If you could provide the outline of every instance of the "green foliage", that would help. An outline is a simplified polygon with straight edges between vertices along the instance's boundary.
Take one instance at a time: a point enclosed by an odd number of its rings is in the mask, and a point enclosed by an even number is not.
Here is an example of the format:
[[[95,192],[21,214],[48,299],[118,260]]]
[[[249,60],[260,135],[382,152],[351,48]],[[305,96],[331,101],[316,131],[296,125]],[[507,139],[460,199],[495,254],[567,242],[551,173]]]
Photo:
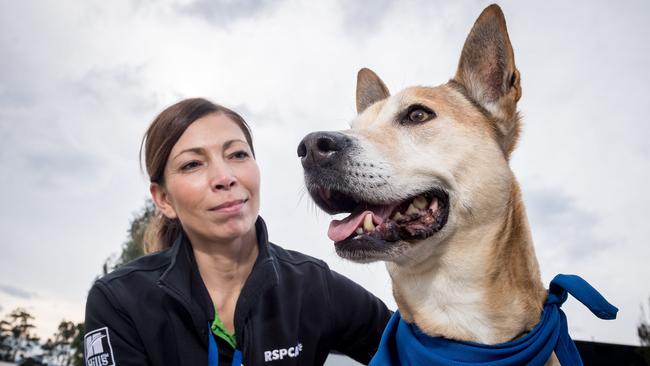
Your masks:
[[[152,200],[151,199],[147,199],[142,210],[132,219],[129,231],[129,239],[123,244],[121,256],[120,254],[118,265],[124,264],[134,259],[144,255],[144,236],[147,225],[152,217],[154,217],[156,208]]]
[[[17,308],[7,315],[4,320],[0,320],[0,361],[15,362],[21,360],[21,364],[40,364],[41,359],[49,365],[68,366],[84,366],[83,349],[84,324],[62,320],[55,334],[40,345],[43,354],[34,354],[37,349],[39,338],[32,333],[35,327],[32,323],[35,318],[23,308]]]
[[[10,312],[0,324],[0,336],[2,341],[0,351],[0,359],[7,361],[16,361],[26,357],[38,344],[39,338],[32,333],[35,327],[32,323],[34,318],[26,309],[18,308]]]
[[[0,361],[8,361],[12,349],[10,345],[11,330],[10,323],[5,320],[1,320],[0,323]]]
[[[643,306],[641,306],[642,314],[642,318],[640,323],[637,329],[637,333],[639,337],[641,346],[640,351],[645,359],[646,363],[650,366],[650,319],[646,315]],[[650,305],[650,298],[649,303]]]
[[[121,252],[118,257],[114,255],[106,259],[103,265],[102,272],[104,275],[137,258],[144,255],[144,237],[147,226],[149,222],[156,214],[156,209],[155,205],[151,199],[146,199],[144,206],[139,212],[134,215],[129,227],[127,240],[122,245]]]
[[[75,336],[72,341],[71,346],[74,351],[72,355],[71,362],[71,366],[85,366],[84,353],[84,343],[85,327],[83,322],[75,324],[76,331]]]
[[[48,339],[41,347],[44,351],[43,358],[50,364],[65,366],[76,365],[83,365],[83,323],[76,324],[73,322],[63,320],[59,325],[57,331],[52,338]]]

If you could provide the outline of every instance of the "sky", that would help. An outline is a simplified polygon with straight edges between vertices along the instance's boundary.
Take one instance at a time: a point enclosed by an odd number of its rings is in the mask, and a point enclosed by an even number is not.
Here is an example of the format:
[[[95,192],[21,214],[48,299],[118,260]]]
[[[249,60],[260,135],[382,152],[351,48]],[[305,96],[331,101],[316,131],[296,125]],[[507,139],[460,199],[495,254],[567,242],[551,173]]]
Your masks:
[[[390,282],[383,264],[362,265],[338,259],[326,234],[331,217],[319,211],[306,193],[296,147],[303,136],[312,131],[346,129],[354,117],[356,72],[364,66],[375,70],[393,92],[412,85],[439,85],[453,76],[464,39],[487,1],[446,2],[425,0],[331,1],[258,0],[0,1],[0,222],[0,318],[18,306],[28,308],[36,318],[37,332],[43,339],[52,335],[61,319],[83,321],[86,294],[106,259],[117,254],[126,238],[129,223],[148,197],[148,180],[139,167],[139,145],[145,129],[160,110],[186,97],[204,97],[239,111],[252,126],[257,158],[262,173],[261,210],[273,242],[325,260],[333,268],[363,285],[395,309]],[[650,296],[650,187],[650,122],[650,42],[650,3],[643,1],[546,1],[500,1],[522,78],[523,96],[518,107],[524,117],[523,134],[510,164],[521,185],[543,278],[546,285],[558,272],[582,275],[620,309],[617,321],[600,321],[574,299],[564,305],[574,339],[638,345],[636,329]]]

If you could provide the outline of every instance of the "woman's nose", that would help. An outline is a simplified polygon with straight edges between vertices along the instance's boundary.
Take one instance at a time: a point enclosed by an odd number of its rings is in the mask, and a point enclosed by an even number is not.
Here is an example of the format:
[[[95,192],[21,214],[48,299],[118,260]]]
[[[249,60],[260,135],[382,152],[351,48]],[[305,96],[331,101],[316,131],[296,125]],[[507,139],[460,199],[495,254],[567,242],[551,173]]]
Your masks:
[[[212,189],[217,190],[228,190],[235,185],[237,180],[235,176],[229,167],[225,164],[214,164],[212,171],[210,185]]]

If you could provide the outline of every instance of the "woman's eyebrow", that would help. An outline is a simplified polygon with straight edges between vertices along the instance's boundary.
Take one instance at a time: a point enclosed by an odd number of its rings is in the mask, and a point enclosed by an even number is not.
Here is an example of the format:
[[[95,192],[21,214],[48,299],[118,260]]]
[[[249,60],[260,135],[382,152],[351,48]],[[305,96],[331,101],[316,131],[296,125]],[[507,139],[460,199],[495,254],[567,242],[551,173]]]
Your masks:
[[[229,140],[224,143],[223,146],[223,150],[225,150],[229,148],[232,144],[236,142],[240,142],[245,144],[247,145],[249,144],[245,141],[240,139],[232,139],[234,140]]]
[[[181,151],[172,158],[172,160],[177,158],[181,155],[185,153],[190,152],[200,155],[205,153],[205,148],[203,147],[195,147],[191,148],[185,149]],[[249,144],[245,141],[240,139],[234,139],[226,141],[223,145],[222,150],[226,150],[227,149],[233,144],[237,142],[239,142],[247,145]]]
[[[204,149],[201,147],[193,147],[195,148],[191,148],[185,149],[181,151],[172,158],[172,160],[176,159],[177,158],[181,155],[185,153],[190,152],[200,155],[204,153]]]

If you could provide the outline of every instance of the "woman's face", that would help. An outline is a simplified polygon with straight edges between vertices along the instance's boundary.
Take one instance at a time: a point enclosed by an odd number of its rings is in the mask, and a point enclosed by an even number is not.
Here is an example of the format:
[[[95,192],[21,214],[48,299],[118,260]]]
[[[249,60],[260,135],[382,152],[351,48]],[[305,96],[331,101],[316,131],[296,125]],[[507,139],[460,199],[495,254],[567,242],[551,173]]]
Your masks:
[[[260,172],[244,134],[238,125],[225,115],[218,113],[213,113],[197,120],[189,126],[171,150],[164,172],[164,187],[152,183],[151,192],[161,212],[169,218],[178,218],[191,240],[209,241],[234,239],[254,230],[254,224],[259,211]]]

